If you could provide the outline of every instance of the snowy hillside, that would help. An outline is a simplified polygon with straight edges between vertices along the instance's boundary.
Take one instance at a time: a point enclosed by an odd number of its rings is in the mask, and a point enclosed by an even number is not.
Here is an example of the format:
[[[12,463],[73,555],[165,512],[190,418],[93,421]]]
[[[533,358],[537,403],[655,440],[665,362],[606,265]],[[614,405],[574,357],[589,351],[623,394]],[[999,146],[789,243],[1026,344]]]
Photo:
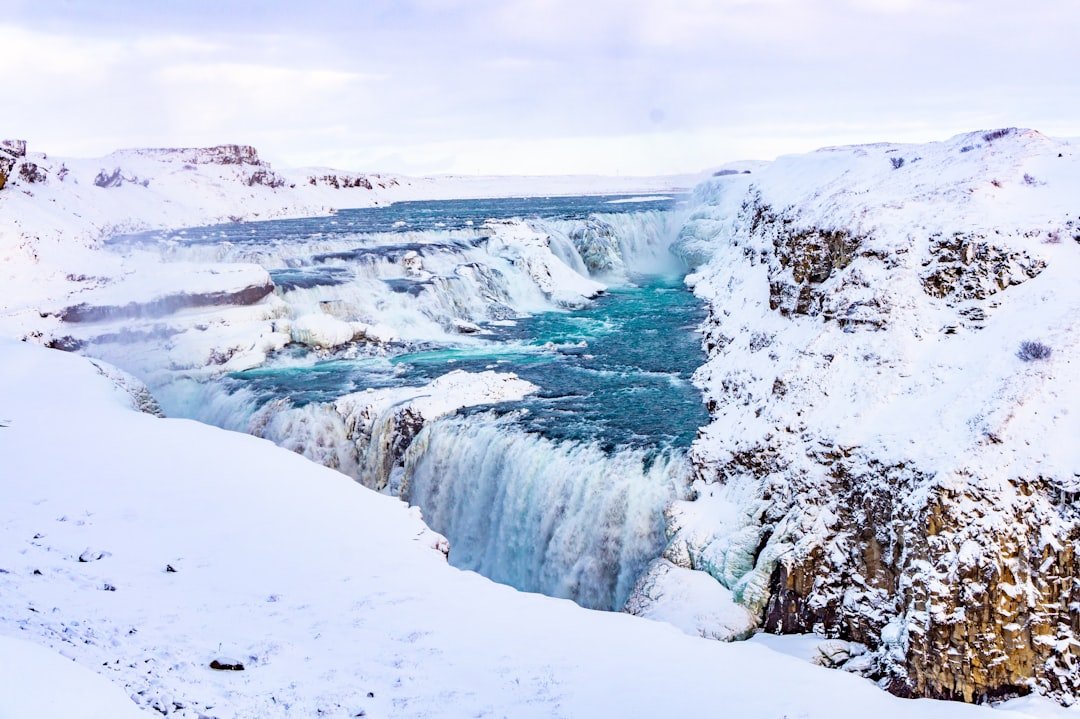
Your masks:
[[[877,651],[852,660],[849,668],[883,680],[896,693],[975,700],[1036,690],[1070,703],[1080,689],[1080,584],[1076,557],[1080,524],[1074,501],[1080,488],[1078,349],[1080,246],[1080,154],[1075,146],[1024,129],[966,134],[942,143],[831,148],[755,168],[752,174],[717,177],[697,190],[703,204],[681,232],[680,251],[702,263],[691,280],[712,309],[705,336],[711,360],[696,375],[709,397],[713,420],[695,447],[700,498],[671,510],[669,560],[713,574],[773,632],[816,632],[864,643]]]

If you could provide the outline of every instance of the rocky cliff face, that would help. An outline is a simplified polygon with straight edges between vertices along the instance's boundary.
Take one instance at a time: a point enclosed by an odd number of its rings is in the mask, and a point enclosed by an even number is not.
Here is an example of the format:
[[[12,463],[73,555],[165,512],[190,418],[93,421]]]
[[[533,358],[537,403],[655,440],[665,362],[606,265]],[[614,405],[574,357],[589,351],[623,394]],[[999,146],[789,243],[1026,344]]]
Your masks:
[[[4,188],[8,180],[12,175],[18,161],[26,156],[26,141],[22,140],[0,140],[0,189]]]
[[[120,162],[126,161],[144,163],[148,160],[176,165],[193,171],[200,165],[206,166],[234,167],[241,171],[237,178],[249,187],[258,185],[276,189],[287,185],[286,179],[272,170],[270,164],[260,159],[255,148],[248,145],[228,144],[202,148],[155,148],[132,150],[121,150],[110,157]],[[126,183],[140,184],[145,187],[150,184],[150,180],[127,172],[118,165],[111,171],[101,170],[95,180],[97,186],[107,188],[120,186]]]
[[[241,165],[263,166],[265,164],[259,157],[255,147],[248,145],[226,144],[211,147],[191,148],[152,148],[133,150],[123,150],[116,154],[131,154],[168,161],[179,161],[192,164]]]
[[[714,418],[694,447],[699,499],[672,507],[667,560],[712,574],[772,633],[814,632],[867,645],[872,650],[844,666],[874,678],[895,693],[975,701],[1036,691],[1070,704],[1080,691],[1080,504],[1080,455],[1073,440],[1080,430],[1075,381],[1080,332],[1073,327],[1079,308],[1080,232],[1070,198],[1080,189],[1080,152],[1028,130],[961,137],[932,145],[841,148],[780,160],[754,176],[719,176],[698,191],[703,205],[686,226],[680,243],[685,256],[709,258],[691,280],[712,309],[704,337],[711,359],[698,373]],[[1022,340],[1040,340],[1053,350],[1049,357],[1027,361],[1016,353]]]

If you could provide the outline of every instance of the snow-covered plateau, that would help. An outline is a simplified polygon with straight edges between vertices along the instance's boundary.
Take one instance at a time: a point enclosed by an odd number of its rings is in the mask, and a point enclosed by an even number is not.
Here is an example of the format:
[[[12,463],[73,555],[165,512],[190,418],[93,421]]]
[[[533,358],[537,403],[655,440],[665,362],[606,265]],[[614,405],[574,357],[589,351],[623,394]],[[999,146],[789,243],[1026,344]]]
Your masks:
[[[0,718],[160,714],[179,717],[371,716],[699,716],[796,717],[1069,715],[1080,688],[1080,459],[1075,317],[1080,316],[1080,162],[1076,145],[1025,129],[970,133],[940,143],[843,147],[729,167],[698,184],[688,204],[658,206],[690,178],[408,178],[324,170],[274,171],[249,147],[122,151],[100,160],[60,160],[0,142],[0,668]],[[388,359],[453,346],[455,358],[490,351],[489,338],[535,313],[585,309],[632,276],[680,262],[707,315],[700,332],[707,357],[693,376],[710,412],[686,456],[558,442],[532,434],[484,408],[523,401],[541,389],[498,363],[292,402],[228,384],[239,376],[267,381],[315,359],[389,366]],[[322,225],[269,240],[244,221],[312,217],[418,199],[587,193],[626,195],[576,220],[491,219],[365,233],[363,245]],[[562,599],[519,591],[446,564],[454,545],[426,524],[466,532],[463,548],[490,577],[544,574],[531,588],[624,612],[596,612]],[[519,525],[497,516],[498,532],[460,515],[493,491],[523,514]],[[503,553],[482,541],[529,545],[529,537],[505,535],[535,525],[550,544]],[[591,342],[515,347],[515,352],[592,353]],[[544,483],[574,503],[532,507]],[[172,232],[113,242],[118,234],[167,229]],[[527,477],[503,466],[517,457],[529,462]]]

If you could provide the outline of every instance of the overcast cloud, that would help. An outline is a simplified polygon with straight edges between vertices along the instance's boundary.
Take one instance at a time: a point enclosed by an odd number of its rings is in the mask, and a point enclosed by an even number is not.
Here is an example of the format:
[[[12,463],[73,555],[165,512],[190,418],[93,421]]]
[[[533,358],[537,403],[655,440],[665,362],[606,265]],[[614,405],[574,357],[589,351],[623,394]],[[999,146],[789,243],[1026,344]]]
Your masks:
[[[307,2],[92,0],[0,0],[0,78],[6,98],[0,135],[28,138],[35,148],[63,155],[93,156],[121,147],[251,143],[279,166],[318,165],[414,173],[661,173],[700,170],[732,159],[769,157],[828,144],[883,140],[936,140],[968,129],[1027,125],[1051,134],[1080,135],[1079,4],[1076,0],[1040,0],[1024,3],[995,0],[430,0],[311,0]]]

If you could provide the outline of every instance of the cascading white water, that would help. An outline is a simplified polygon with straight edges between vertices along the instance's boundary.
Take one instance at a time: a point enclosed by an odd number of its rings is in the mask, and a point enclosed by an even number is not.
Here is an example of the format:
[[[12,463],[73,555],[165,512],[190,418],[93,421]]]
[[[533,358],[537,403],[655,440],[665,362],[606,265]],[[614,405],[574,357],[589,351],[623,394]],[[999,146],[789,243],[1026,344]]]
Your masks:
[[[285,267],[309,281],[280,284],[278,291],[293,319],[312,314],[328,314],[342,320],[391,326],[399,338],[415,341],[446,341],[455,336],[454,320],[478,322],[540,312],[560,306],[578,306],[601,287],[584,280],[592,274],[617,283],[633,272],[664,273],[676,266],[668,248],[675,239],[683,212],[668,210],[649,210],[630,213],[596,213],[583,220],[539,219],[504,221],[470,230],[438,230],[358,235],[315,236],[284,242],[270,238],[258,243],[167,242],[158,249],[166,259],[201,262],[254,262],[274,271]]]
[[[557,238],[561,244],[567,244],[573,249],[573,253],[589,272],[603,276],[623,276],[627,273],[661,274],[678,269],[678,261],[669,251],[683,224],[686,212],[676,210],[649,210],[631,213],[595,213],[585,220],[547,220],[542,222],[542,227],[553,239]]]
[[[407,451],[403,497],[423,510],[426,522],[451,540],[451,563],[521,589],[570,599],[591,608],[620,610],[643,567],[660,553],[664,543],[663,507],[685,490],[686,460],[682,453],[665,454],[649,463],[645,450],[625,449],[608,454],[592,444],[558,443],[517,429],[510,419],[483,415],[442,419],[425,427]]]

